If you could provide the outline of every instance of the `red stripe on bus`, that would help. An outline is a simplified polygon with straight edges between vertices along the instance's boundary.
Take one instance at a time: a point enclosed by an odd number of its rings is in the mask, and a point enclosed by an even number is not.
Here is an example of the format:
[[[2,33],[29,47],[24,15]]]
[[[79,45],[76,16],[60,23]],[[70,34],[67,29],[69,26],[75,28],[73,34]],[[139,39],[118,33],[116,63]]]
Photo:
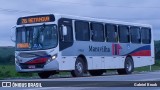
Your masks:
[[[26,64],[39,64],[46,63],[48,59],[49,58],[40,58],[36,59],[26,62]]]
[[[130,55],[134,56],[151,56],[151,51],[149,50],[143,50],[141,51],[135,52]]]
[[[112,55],[115,55],[115,51],[114,46],[116,45],[112,44]]]

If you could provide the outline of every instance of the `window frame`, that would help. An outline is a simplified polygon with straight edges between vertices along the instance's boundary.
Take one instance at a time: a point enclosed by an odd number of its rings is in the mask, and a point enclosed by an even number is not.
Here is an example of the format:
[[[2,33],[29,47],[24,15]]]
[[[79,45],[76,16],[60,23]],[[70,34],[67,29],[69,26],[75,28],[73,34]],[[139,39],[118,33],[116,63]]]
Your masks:
[[[64,25],[63,23],[63,25],[70,28],[71,32],[70,31],[71,35],[70,33],[71,36],[69,41],[68,38],[66,41],[65,37],[68,36],[68,28],[67,29],[67,35],[64,36],[64,34],[62,38],[63,38],[63,42],[73,42],[74,38],[73,37],[73,27],[70,25]],[[61,29],[62,35],[63,33],[63,29]],[[61,26],[61,28],[62,28],[62,27]]]
[[[90,23],[91,35],[91,40],[97,42],[104,42],[105,40],[105,35],[104,35],[105,31],[104,32],[105,27],[104,29],[104,24],[99,22],[92,22]],[[94,38],[95,33],[94,35],[94,31],[99,31],[100,33],[100,30],[103,32],[100,34],[104,36],[96,36],[98,37],[95,36],[95,38],[96,38],[101,37],[98,41],[98,39],[96,40],[94,40],[93,36]],[[100,25],[98,27],[102,27],[100,28],[102,29],[98,28],[98,30],[93,29],[93,27],[97,27],[96,26],[92,26],[95,25]],[[99,32],[98,35],[100,35]]]
[[[117,29],[117,25],[116,24],[112,24],[112,23],[106,23],[105,26],[104,25],[105,29],[104,29],[104,32],[105,32],[105,40],[106,40],[106,42],[112,42],[112,43],[115,43],[118,42],[118,29]],[[108,34],[108,29],[107,28],[109,26],[111,27],[112,26],[112,28],[111,28],[112,30],[111,31],[114,30],[114,37],[112,37],[112,38],[110,37],[109,36],[112,36]],[[109,38],[111,38],[110,40]],[[113,35],[113,32],[112,32]],[[114,28],[114,29],[113,29]],[[109,36],[108,35],[109,35]],[[114,41],[113,41],[114,40]]]
[[[88,21],[80,20],[76,20],[74,21],[75,31],[75,39],[78,41],[90,41],[90,35],[91,37],[90,32],[91,34],[89,23]],[[80,23],[78,22],[85,23],[86,23],[88,28],[87,27],[88,31],[88,38],[84,40],[81,40],[84,38],[78,39],[80,38],[76,36],[78,35],[77,32],[77,23]]]
[[[149,27],[141,27],[141,43],[144,44],[150,44],[151,42],[151,38],[152,40],[151,35],[151,28]],[[149,30],[148,35],[149,33],[149,38],[147,35],[148,39],[143,39],[143,35],[142,37],[143,33],[142,35],[142,29],[146,29]],[[142,41],[144,40],[149,40],[146,42]],[[147,33],[146,30],[145,32]],[[143,34],[146,35],[148,34]],[[145,37],[146,37],[146,36],[145,35]],[[148,41],[149,41],[149,42],[148,43]]]
[[[130,33],[130,41],[131,43],[135,43],[135,44],[141,44],[141,34],[140,31],[141,31],[141,27],[138,26],[130,26],[130,28],[129,28],[129,33]],[[132,36],[134,35],[132,34],[133,32],[131,32],[131,28],[134,28],[132,30],[138,30],[138,32],[136,32],[136,33],[138,33],[136,34],[137,35],[136,37],[138,37],[138,35],[137,34],[139,34],[139,41],[138,42],[133,42]],[[138,41],[138,38],[137,38]],[[136,29],[135,28],[136,28]],[[135,32],[134,33],[135,33]]]
[[[118,34],[119,42],[122,43],[130,43],[130,37],[129,30],[129,26],[127,25],[118,25]],[[126,35],[127,38],[129,39],[125,39],[123,38],[124,36],[121,36],[122,30],[119,28],[123,28],[123,30],[125,26],[126,29],[124,29],[128,31],[128,35]],[[123,33],[122,35],[124,35]],[[122,40],[121,41],[121,39],[122,39]]]

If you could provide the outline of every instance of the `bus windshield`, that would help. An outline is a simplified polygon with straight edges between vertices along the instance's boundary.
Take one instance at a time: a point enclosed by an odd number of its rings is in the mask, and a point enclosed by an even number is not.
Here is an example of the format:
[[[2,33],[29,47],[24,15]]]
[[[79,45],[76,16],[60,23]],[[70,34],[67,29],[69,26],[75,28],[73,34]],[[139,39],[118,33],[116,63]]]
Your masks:
[[[55,48],[57,45],[58,41],[57,30],[57,26],[55,25],[41,25],[37,26],[30,26],[18,27],[16,30],[16,50],[41,50]]]

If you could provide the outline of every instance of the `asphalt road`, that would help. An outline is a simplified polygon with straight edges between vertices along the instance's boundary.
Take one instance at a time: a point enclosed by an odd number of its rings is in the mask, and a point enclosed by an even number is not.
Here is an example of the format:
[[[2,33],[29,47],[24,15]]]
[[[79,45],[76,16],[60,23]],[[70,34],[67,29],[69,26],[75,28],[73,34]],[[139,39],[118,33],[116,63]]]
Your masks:
[[[53,77],[49,79],[38,79],[40,78],[32,79],[14,79],[2,80],[0,81],[11,82],[9,81],[14,82],[18,81],[21,82],[40,82],[50,82],[46,85],[54,85],[54,87],[31,88],[5,88],[7,90],[19,89],[20,90],[41,90],[45,89],[50,90],[107,90],[105,89],[112,90],[131,90],[160,90],[160,86],[160,82],[156,83],[157,82],[155,81],[160,81],[160,72],[158,71],[156,72],[145,72],[136,74],[126,75],[115,75],[108,74],[101,76],[78,77],[77,78],[71,77],[67,77],[53,78]],[[134,87],[134,83],[131,82],[140,83],[148,83],[149,82],[152,81],[151,83],[154,83],[155,86],[155,82],[159,87],[143,86],[145,87]],[[107,84],[105,83],[109,84],[109,87],[103,86],[103,84]],[[57,84],[57,83],[63,85],[61,86],[56,86]],[[121,85],[124,86],[126,87],[121,87]],[[71,81],[72,81],[72,83],[68,83]],[[52,82],[56,84],[51,84]],[[132,87],[128,87],[131,85],[132,85]],[[117,86],[118,87],[113,87],[113,86]],[[1,88],[0,88],[1,89],[5,89]]]

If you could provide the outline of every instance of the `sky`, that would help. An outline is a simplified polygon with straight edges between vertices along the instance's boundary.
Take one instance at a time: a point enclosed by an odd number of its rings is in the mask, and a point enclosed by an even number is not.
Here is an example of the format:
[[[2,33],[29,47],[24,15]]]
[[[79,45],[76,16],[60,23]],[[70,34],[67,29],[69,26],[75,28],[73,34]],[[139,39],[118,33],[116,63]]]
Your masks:
[[[13,28],[16,24],[16,20],[20,17],[25,16],[39,15],[48,14],[52,14],[56,13],[61,14],[65,14],[81,16],[90,17],[96,18],[113,20],[131,22],[138,23],[151,24],[153,28],[153,32],[154,40],[160,40],[159,35],[160,37],[160,8],[159,3],[160,5],[160,0],[0,0],[1,3],[0,8],[0,46],[14,46],[14,44],[11,40],[11,37],[13,32]]]

